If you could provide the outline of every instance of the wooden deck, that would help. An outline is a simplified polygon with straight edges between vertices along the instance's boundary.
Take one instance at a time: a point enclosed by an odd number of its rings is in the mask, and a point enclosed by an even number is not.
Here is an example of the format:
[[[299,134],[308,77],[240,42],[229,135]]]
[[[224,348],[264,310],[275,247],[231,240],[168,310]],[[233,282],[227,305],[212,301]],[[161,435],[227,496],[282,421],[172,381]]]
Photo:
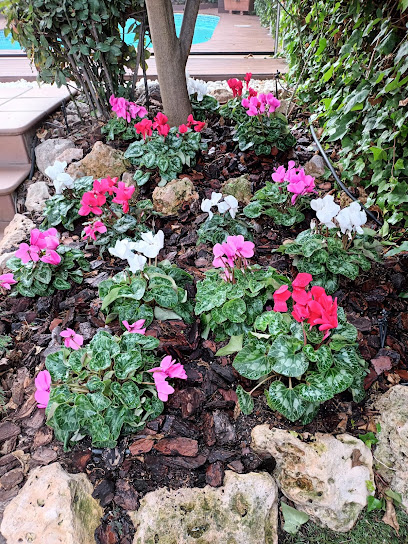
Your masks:
[[[282,73],[287,72],[287,65],[284,59],[271,57],[274,47],[274,42],[267,29],[261,26],[257,16],[242,15],[225,13],[218,14],[217,9],[208,9],[202,12],[204,14],[220,16],[220,20],[211,39],[204,43],[193,45],[191,50],[193,54],[188,58],[187,69],[190,76],[206,80],[217,80],[244,76],[246,72],[251,72],[254,79],[267,79],[278,70]],[[24,55],[18,56],[5,56],[3,50],[0,59],[0,82],[14,81],[20,79],[31,81],[36,79],[37,71],[31,66],[29,61]],[[154,56],[148,60],[148,69],[147,74],[150,79],[158,79]],[[236,55],[237,52],[246,54]],[[9,52],[16,55],[16,51]],[[132,77],[130,72],[127,77]]]

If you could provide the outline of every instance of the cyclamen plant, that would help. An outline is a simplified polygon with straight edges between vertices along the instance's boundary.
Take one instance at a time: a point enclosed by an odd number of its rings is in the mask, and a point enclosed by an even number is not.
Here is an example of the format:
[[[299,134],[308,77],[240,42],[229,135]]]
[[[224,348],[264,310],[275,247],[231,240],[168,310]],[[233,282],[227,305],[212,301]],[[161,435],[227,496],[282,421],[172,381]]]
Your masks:
[[[32,230],[30,236],[30,244],[24,243],[20,244],[19,248],[14,257],[7,261],[7,266],[12,272],[12,279],[9,273],[1,285],[6,289],[10,289],[11,285],[16,284],[15,292],[28,297],[51,295],[56,290],[65,290],[72,287],[70,280],[79,284],[83,282],[83,271],[89,271],[90,266],[80,250],[61,245],[56,228],[51,228],[46,231],[41,231],[37,229]]]
[[[159,366],[155,351],[159,344],[159,340],[139,330],[127,332],[120,337],[112,336],[108,331],[99,331],[88,345],[83,347],[83,338],[69,329],[60,334],[65,338],[65,347],[46,358],[46,370],[39,373],[35,379],[36,391],[35,396],[39,408],[46,408],[47,425],[53,428],[56,438],[64,443],[65,449],[88,435],[95,447],[115,447],[120,435],[134,432],[144,427],[146,423],[160,414],[168,397],[175,390],[166,380],[175,378],[187,379],[184,367],[167,356],[162,359]]]
[[[354,202],[347,207],[342,209],[335,203],[333,195],[326,195],[325,197],[312,200],[310,204],[320,222],[312,221],[310,229],[301,232],[293,242],[284,243],[277,251],[294,257],[293,264],[299,271],[313,274],[314,284],[323,286],[331,294],[339,287],[339,275],[355,281],[361,269],[365,272],[371,269],[371,261],[380,261],[382,247],[379,241],[375,240],[376,232],[363,226],[367,220],[366,214],[358,202]]]
[[[213,249],[214,257],[213,266],[217,268],[207,271],[204,280],[197,283],[197,289],[195,313],[201,316],[202,336],[207,339],[210,331],[214,332],[216,341],[221,341],[231,337],[231,346],[242,345],[242,339],[252,327],[256,318],[264,311],[267,301],[272,298],[272,292],[288,281],[286,277],[278,274],[276,270],[270,267],[266,271],[255,265],[250,265],[248,260],[254,255],[254,243],[244,240],[243,236],[228,236],[225,243],[215,245]],[[220,350],[219,354],[226,355],[236,350],[227,347]]]
[[[228,236],[237,235],[241,235],[252,240],[252,236],[249,230],[249,226],[247,222],[236,218],[238,211],[238,200],[232,195],[225,196],[221,193],[211,192],[211,198],[203,200],[201,204],[201,210],[208,213],[208,217],[198,230],[198,243],[209,243],[213,244],[225,242]],[[218,214],[214,215],[213,208],[217,208]]]
[[[316,415],[320,405],[345,390],[350,390],[356,403],[364,398],[363,380],[368,371],[366,362],[359,356],[356,328],[347,322],[343,309],[337,307],[337,300],[328,295],[322,287],[316,286],[306,290],[312,279],[311,274],[300,273],[292,283],[292,292],[288,284],[283,285],[273,293],[274,310],[263,313],[256,318],[253,329],[248,334],[243,347],[235,358],[233,364],[234,368],[244,377],[251,380],[262,380],[248,393],[240,386],[236,387],[240,409],[246,414],[250,414],[255,406],[251,394],[266,382],[271,381],[269,389],[265,390],[265,397],[270,408],[279,412],[291,421],[300,420],[304,425],[310,422]]]
[[[246,90],[244,91],[244,83],[235,79],[231,79],[227,82],[233,93],[233,99],[219,109],[221,115],[236,122],[234,140],[238,142],[240,150],[254,149],[256,155],[269,155],[275,147],[277,151],[285,151],[295,145],[296,140],[289,130],[287,120],[284,115],[276,112],[280,105],[280,101],[270,93],[259,93],[249,86],[252,74],[248,72],[244,78]]]
[[[117,97],[111,95],[109,102],[115,115],[116,116],[108,121],[101,131],[102,133],[107,135],[107,140],[113,140],[117,138],[125,140],[130,140],[136,138],[136,133],[132,121],[141,119],[148,115],[147,110],[143,107],[122,97]]]
[[[289,161],[287,170],[284,166],[279,166],[272,175],[273,182],[267,182],[265,187],[256,192],[250,203],[244,208],[243,213],[249,218],[256,218],[264,214],[272,218],[277,225],[292,226],[296,223],[303,221],[305,217],[301,210],[310,205],[310,196],[317,192],[315,188],[315,178],[305,174],[304,168],[296,168],[294,161]]]
[[[134,175],[134,179],[139,186],[148,182],[154,169],[160,176],[159,186],[164,186],[169,181],[177,177],[186,163],[189,167],[194,164],[197,152],[201,149],[205,149],[206,144],[201,143],[201,133],[206,123],[194,119],[190,114],[186,124],[171,128],[167,123],[168,119],[163,113],[159,112],[153,121],[145,119],[135,125],[136,132],[141,135],[143,139],[132,143],[123,155],[139,168]]]

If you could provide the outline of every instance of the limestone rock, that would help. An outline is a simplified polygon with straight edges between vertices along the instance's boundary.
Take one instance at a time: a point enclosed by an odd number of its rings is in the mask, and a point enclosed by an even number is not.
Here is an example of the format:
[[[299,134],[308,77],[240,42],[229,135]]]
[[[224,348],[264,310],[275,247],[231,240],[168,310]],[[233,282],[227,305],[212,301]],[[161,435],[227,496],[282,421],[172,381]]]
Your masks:
[[[379,422],[381,426],[381,430],[378,436],[379,443],[376,446],[375,457],[378,462],[376,466],[377,471],[388,481],[392,489],[401,494],[403,506],[408,509],[408,469],[407,465],[408,449],[408,389],[406,386],[396,385],[380,397],[376,403],[375,408],[380,411],[380,415]]]
[[[27,193],[26,199],[25,206],[28,211],[35,212],[41,212],[44,210],[46,201],[51,197],[48,190],[48,186],[46,182],[39,181],[28,186]]]
[[[0,242],[0,255],[11,249],[27,239],[29,236],[32,229],[36,227],[33,221],[27,217],[21,214],[15,214],[13,219],[8,226],[4,229],[4,236]]]
[[[315,155],[305,164],[304,168],[306,175],[310,175],[316,178],[323,176],[325,172],[325,163],[323,159],[320,155]]]
[[[31,472],[27,481],[19,493],[6,507],[1,527],[1,531],[9,544],[21,543],[42,544],[95,544],[94,531],[99,525],[103,510],[98,503],[92,496],[93,487],[84,474],[67,474],[58,462],[47,466],[38,468]]]
[[[7,269],[6,264],[9,259],[15,256],[15,251],[11,252],[2,253],[0,256],[0,274],[9,269]]]
[[[67,149],[71,148],[75,148],[75,144],[71,140],[62,138],[57,138],[53,139],[49,139],[43,142],[36,147],[35,149],[37,168],[45,175],[45,169],[49,166],[53,165],[58,156]]]
[[[277,485],[268,473],[250,473],[241,475],[228,470],[225,475],[225,485],[216,489],[209,486],[202,488],[187,488],[169,491],[166,487],[147,494],[140,502],[140,509],[136,512],[128,512],[134,524],[136,531],[133,544],[199,544],[229,543],[240,544],[277,544]]]
[[[190,204],[199,198],[193,184],[189,178],[184,178],[182,179],[175,179],[166,184],[164,187],[156,187],[153,192],[152,198],[155,211],[159,212],[165,216],[175,215],[185,203]]]
[[[75,179],[84,176],[91,176],[96,179],[99,178],[103,178],[108,176],[113,177],[120,177],[126,170],[126,162],[121,151],[116,150],[100,141],[97,141],[94,145],[92,151],[80,161],[70,165],[66,171]]]
[[[73,161],[77,161],[82,159],[83,157],[83,153],[84,153],[82,148],[78,148],[74,147],[76,148],[71,148],[67,149],[60,154],[56,159],[57,161],[64,162],[64,161],[68,164],[72,163]]]
[[[231,178],[225,181],[221,188],[221,192],[225,195],[232,195],[240,202],[244,203],[245,205],[249,203],[251,199],[252,195],[252,188],[251,183],[249,180],[249,176],[246,174],[236,178]]]
[[[285,496],[295,503],[297,509],[305,512],[315,521],[335,531],[346,532],[353,527],[360,513],[367,503],[368,492],[366,483],[369,479],[374,485],[371,452],[362,441],[346,434],[335,437],[329,434],[318,433],[307,442],[282,429],[270,429],[268,424],[254,427],[252,434],[252,448],[256,453],[270,455],[276,460],[274,475],[281,490]]]
[[[233,94],[231,90],[222,87],[220,88],[214,89],[209,92],[220,104],[224,104],[228,102],[229,100],[233,98]]]

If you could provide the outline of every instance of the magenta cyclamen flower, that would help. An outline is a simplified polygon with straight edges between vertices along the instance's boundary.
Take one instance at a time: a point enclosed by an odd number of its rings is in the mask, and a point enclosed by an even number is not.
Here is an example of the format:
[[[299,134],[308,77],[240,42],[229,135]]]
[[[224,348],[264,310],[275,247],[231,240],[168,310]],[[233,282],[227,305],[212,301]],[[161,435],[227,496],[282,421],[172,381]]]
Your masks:
[[[253,257],[254,251],[254,243],[249,241],[245,241],[242,235],[232,236],[227,237],[227,241],[222,244],[216,244],[213,249],[213,252],[215,257],[213,261],[213,266],[217,268],[221,267],[230,266],[231,268],[235,265],[235,261],[239,258],[243,260],[246,265],[246,259]]]
[[[38,229],[33,229],[30,234],[30,245],[24,243],[20,244],[19,249],[16,253],[16,257],[21,259],[22,263],[26,264],[31,261],[36,262],[40,260],[44,262],[49,262],[49,251],[56,253],[54,250],[58,247],[59,243],[58,233],[55,228],[51,228],[46,231],[41,231]],[[59,264],[61,258],[57,253],[58,257],[53,256],[51,264]],[[45,251],[45,255],[41,257],[43,251]]]
[[[96,233],[100,233],[102,234],[107,232],[107,228],[102,221],[96,220],[93,224],[89,225],[84,228],[84,233],[85,233],[83,237],[85,239],[89,237],[93,240],[95,241],[96,239]]]
[[[122,97],[116,97],[112,94],[109,100],[113,112],[114,111],[118,118],[124,118],[128,122],[137,117],[141,118],[147,115],[147,110],[142,106],[140,106],[133,102],[131,102]]]
[[[125,327],[129,333],[138,333],[144,335],[145,335],[146,329],[147,328],[142,328],[145,322],[145,319],[141,319],[139,320],[138,320],[134,323],[130,325],[126,320],[122,321],[122,323]]]
[[[168,396],[174,392],[174,388],[169,385],[166,381],[167,378],[172,378],[187,379],[187,375],[182,364],[176,362],[169,356],[165,356],[161,362],[160,366],[147,371],[154,374],[153,376],[159,399],[165,402],[168,400]]]
[[[74,330],[69,328],[60,333],[60,336],[64,338],[64,343],[65,347],[75,349],[73,350],[78,350],[83,344],[83,336],[76,334]]]
[[[48,404],[50,395],[51,377],[50,373],[46,370],[44,371],[40,371],[35,379],[35,384],[36,388],[35,395],[35,399],[37,403],[38,408],[46,408]]]
[[[61,256],[55,251],[51,249],[47,249],[44,254],[40,259],[41,261],[55,266],[59,264],[61,261]]]
[[[4,289],[10,290],[11,289],[11,285],[18,283],[17,282],[14,278],[14,277],[13,273],[8,273],[0,275],[0,287]]]

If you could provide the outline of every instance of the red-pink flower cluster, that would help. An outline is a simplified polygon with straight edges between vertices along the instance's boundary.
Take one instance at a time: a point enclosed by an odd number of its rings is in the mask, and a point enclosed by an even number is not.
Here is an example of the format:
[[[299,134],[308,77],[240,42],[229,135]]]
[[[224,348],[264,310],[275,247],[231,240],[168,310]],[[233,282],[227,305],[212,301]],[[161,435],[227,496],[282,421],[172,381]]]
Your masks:
[[[61,261],[61,257],[55,250],[59,244],[58,232],[55,228],[51,228],[46,231],[41,231],[38,229],[32,229],[30,236],[30,244],[22,243],[16,253],[16,257],[21,259],[22,263],[26,264],[31,261],[36,262],[40,261],[57,266]]]
[[[272,180],[279,183],[288,182],[287,190],[293,194],[291,200],[292,204],[295,204],[297,197],[309,193],[316,193],[315,184],[315,178],[309,175],[306,175],[303,168],[295,168],[295,161],[289,161],[287,171],[283,166],[279,166],[272,175]]]
[[[273,293],[274,305],[273,311],[278,312],[288,312],[287,301],[291,296],[294,302],[292,315],[296,321],[301,322],[306,321],[311,326],[319,325],[319,331],[326,331],[323,340],[329,336],[331,329],[335,329],[338,325],[337,308],[337,300],[326,294],[325,289],[319,286],[314,286],[307,292],[306,288],[312,280],[312,275],[307,273],[299,273],[292,283],[293,292],[289,292],[289,285],[283,285]]]
[[[129,123],[133,119],[137,117],[142,118],[146,116],[148,112],[143,106],[140,106],[133,102],[131,102],[122,97],[116,97],[112,94],[109,100],[112,109],[116,114],[118,118],[123,118]]]
[[[228,86],[229,86],[233,93],[233,97],[242,96],[244,87],[243,82],[234,78],[232,78],[227,81]],[[245,85],[250,97],[258,95],[256,91],[248,86],[250,82],[252,77],[252,73],[248,72],[244,77]]]
[[[80,216],[85,216],[91,213],[95,215],[102,215],[103,212],[102,207],[106,202],[106,195],[115,195],[111,202],[122,205],[122,209],[124,213],[129,213],[129,201],[135,190],[134,186],[127,187],[124,182],[117,183],[118,178],[112,178],[108,177],[103,179],[94,181],[92,191],[85,192],[82,197],[81,203],[81,207],[78,212]],[[94,239],[93,234],[96,232],[106,232],[106,228],[102,222],[96,222],[92,228],[85,228],[86,235]]]
[[[159,112],[153,122],[148,119],[144,119],[135,125],[136,132],[142,135],[143,139],[145,140],[147,136],[152,136],[153,130],[157,130],[158,134],[165,138],[168,134],[170,130],[170,127],[168,123],[168,118],[163,113]],[[202,122],[194,120],[193,115],[190,114],[187,120],[187,124],[183,124],[179,126],[179,136],[188,132],[188,128],[194,127],[194,132],[200,132],[205,127],[205,122]]]

